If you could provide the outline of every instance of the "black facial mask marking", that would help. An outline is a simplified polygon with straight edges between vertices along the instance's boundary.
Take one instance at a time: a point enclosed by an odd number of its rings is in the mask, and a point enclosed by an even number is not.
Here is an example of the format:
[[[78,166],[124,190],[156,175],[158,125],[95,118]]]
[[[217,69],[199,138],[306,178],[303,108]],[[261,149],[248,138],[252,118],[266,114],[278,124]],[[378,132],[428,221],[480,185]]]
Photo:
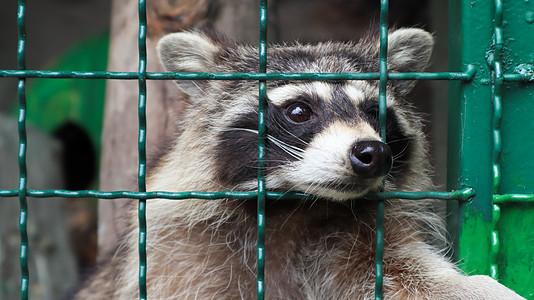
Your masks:
[[[298,159],[299,151],[295,150],[284,151],[282,143],[305,150],[316,134],[321,132],[335,120],[355,120],[362,119],[379,132],[378,117],[378,104],[376,100],[371,99],[363,101],[356,106],[343,92],[341,83],[333,85],[332,101],[324,101],[316,95],[300,95],[287,101],[281,106],[276,106],[269,100],[265,108],[265,120],[267,137],[265,143],[265,159],[264,164],[266,173],[276,167]],[[257,178],[257,127],[257,115],[254,111],[247,114],[236,116],[236,121],[230,125],[228,129],[221,132],[216,157],[219,178],[223,184],[235,185]],[[390,175],[398,181],[402,179],[407,162],[410,158],[411,146],[410,138],[404,134],[393,109],[388,107],[387,114],[386,129],[387,143],[391,149],[394,160]],[[301,103],[307,105],[313,115],[310,119],[305,122],[299,123],[289,120],[286,114],[287,108],[296,103]]]
[[[317,133],[321,132],[327,124],[323,119],[326,107],[320,105],[321,101],[318,101],[317,97],[298,96],[279,107],[268,101],[265,110],[265,122],[267,137],[265,141],[265,158],[264,165],[267,174],[273,168],[298,159],[298,157]],[[235,122],[230,125],[228,130],[221,132],[216,159],[218,166],[219,179],[226,184],[234,185],[257,178],[257,145],[258,137],[256,133],[258,126],[258,117],[254,111],[237,117]],[[307,106],[312,116],[308,121],[299,123],[289,119],[286,114],[287,109],[298,102]],[[289,145],[291,149],[284,151],[284,144]],[[295,150],[295,147],[302,150]]]

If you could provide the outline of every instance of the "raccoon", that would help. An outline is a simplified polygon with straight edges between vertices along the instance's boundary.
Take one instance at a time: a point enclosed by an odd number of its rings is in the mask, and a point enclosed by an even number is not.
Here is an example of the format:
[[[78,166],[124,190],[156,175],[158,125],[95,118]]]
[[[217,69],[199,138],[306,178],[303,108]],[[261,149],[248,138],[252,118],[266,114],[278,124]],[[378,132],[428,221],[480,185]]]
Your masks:
[[[421,117],[406,101],[414,81],[389,81],[387,87],[386,143],[382,142],[378,120],[378,81],[308,81],[276,80],[267,82],[267,101],[264,113],[266,132],[264,172],[266,189],[274,191],[300,191],[316,196],[311,200],[268,199],[266,205],[265,254],[266,258],[265,287],[266,299],[373,299],[375,282],[375,230],[376,202],[364,198],[366,194],[382,188],[386,191],[421,191],[434,189]],[[256,201],[231,199],[215,200],[194,199],[177,201],[157,199],[147,201],[147,256],[148,264],[147,285],[149,298],[157,299],[254,299],[256,295]],[[163,154],[147,177],[148,191],[200,191],[237,190],[252,191],[257,189],[258,91],[257,81],[176,81],[191,98],[170,150]],[[395,199],[386,201],[384,228],[384,299],[523,299],[488,276],[464,276],[434,245],[435,240],[443,239],[441,219],[433,213],[431,201],[415,201]],[[201,32],[181,32],[164,36],[158,43],[159,58],[167,71],[177,72],[258,72],[258,49]],[[378,72],[379,40],[371,35],[356,42],[327,42],[310,45],[296,43],[269,47],[267,53],[267,72],[322,72],[327,73]],[[100,270],[78,295],[77,299],[132,299],[138,296],[137,211],[132,208],[131,219],[132,227],[114,258]],[[420,72],[428,63],[433,45],[433,37],[425,30],[410,28],[391,31],[388,40],[388,69],[392,72]]]

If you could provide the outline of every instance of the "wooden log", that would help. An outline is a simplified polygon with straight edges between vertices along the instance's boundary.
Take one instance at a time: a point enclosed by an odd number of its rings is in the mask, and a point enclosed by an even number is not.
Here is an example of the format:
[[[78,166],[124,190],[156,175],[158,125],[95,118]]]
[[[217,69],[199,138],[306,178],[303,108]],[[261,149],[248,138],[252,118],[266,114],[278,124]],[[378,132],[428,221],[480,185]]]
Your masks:
[[[100,189],[105,191],[137,189],[138,152],[137,148],[138,128],[137,105],[138,101],[138,83],[134,80],[108,80],[107,84],[105,112],[102,138],[103,142],[100,171]],[[186,0],[173,1],[169,0],[156,0],[148,2],[147,11],[149,39],[147,41],[147,70],[151,72],[163,72],[158,60],[155,47],[158,38],[169,32],[182,30],[196,24],[204,23],[211,10],[212,1],[204,0],[200,1]],[[176,120],[182,110],[186,97],[173,81],[156,81],[152,80],[147,82],[147,153],[154,153],[158,145],[176,129]],[[126,0],[113,0],[108,70],[113,71],[123,71],[136,72],[138,67],[137,43],[138,23],[137,2]],[[115,249],[120,235],[125,230],[126,220],[125,205],[133,199],[99,200],[99,218],[98,237],[99,259]]]

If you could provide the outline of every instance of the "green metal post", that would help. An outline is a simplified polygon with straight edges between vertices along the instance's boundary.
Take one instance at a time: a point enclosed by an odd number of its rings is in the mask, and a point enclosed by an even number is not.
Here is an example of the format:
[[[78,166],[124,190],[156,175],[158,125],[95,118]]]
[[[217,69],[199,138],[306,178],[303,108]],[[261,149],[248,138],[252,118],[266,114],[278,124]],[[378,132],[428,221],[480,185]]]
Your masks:
[[[449,225],[457,226],[459,234],[456,238],[456,257],[460,260],[462,269],[470,274],[487,274],[529,299],[534,299],[534,226],[532,222],[534,215],[534,158],[532,133],[534,129],[532,114],[534,110],[534,46],[530,40],[534,33],[534,4],[529,1],[468,1],[452,0],[450,4],[450,69],[464,68],[468,64],[476,66],[477,74],[472,81],[451,83],[449,106],[449,161],[448,188],[453,189],[470,186],[474,188],[477,194],[470,203],[449,206],[451,212],[457,211],[457,219],[449,218]]]
[[[450,19],[450,31],[449,53],[450,69],[466,69],[468,65],[474,65],[478,71],[472,80],[452,83],[449,95],[449,114],[448,189],[456,189],[466,187],[473,187],[476,194],[469,203],[459,203],[457,220],[450,220],[449,224],[457,225],[456,250],[455,255],[463,269],[471,274],[489,274],[490,238],[493,208],[492,204],[493,184],[492,161],[492,131],[493,111],[491,87],[488,81],[490,77],[486,58],[492,45],[493,25],[492,3],[488,1],[474,1],[452,0],[449,5]]]

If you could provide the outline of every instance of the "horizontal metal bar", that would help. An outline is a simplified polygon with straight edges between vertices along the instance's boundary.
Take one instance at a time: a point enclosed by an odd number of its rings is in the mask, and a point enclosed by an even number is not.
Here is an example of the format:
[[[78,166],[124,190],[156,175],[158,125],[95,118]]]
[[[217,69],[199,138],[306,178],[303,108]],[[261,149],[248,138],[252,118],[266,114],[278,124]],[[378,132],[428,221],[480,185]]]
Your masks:
[[[446,200],[469,201],[476,194],[473,188],[466,188],[449,192],[430,191],[414,192],[395,191],[391,192],[386,192],[376,193],[365,196],[366,198],[379,200],[392,199],[422,200],[427,199]]]
[[[494,204],[512,203],[523,202],[529,202],[534,204],[534,194],[505,194],[499,195],[495,194],[494,196],[493,194],[493,200]]]
[[[428,72],[423,72],[401,73],[388,73],[387,76],[388,80],[456,80],[469,81],[475,76],[476,72],[476,68],[472,65],[468,65],[465,73],[453,72],[436,72],[432,73]]]
[[[139,199],[155,199],[159,198],[173,200],[178,200],[195,198],[202,199],[212,199],[233,198],[250,199],[257,198],[258,192],[221,191],[217,192],[201,192],[197,191],[181,192],[168,192],[164,191],[146,192],[124,191],[109,191],[87,190],[76,191],[64,190],[36,190],[28,189],[27,196],[38,198],[56,197],[75,198],[81,197],[89,198],[112,199],[124,198]],[[313,196],[302,193],[294,192],[268,192],[268,197],[280,199],[295,198],[309,198]],[[14,197],[18,196],[18,189],[11,190],[0,190],[0,197]]]
[[[509,81],[528,82],[534,82],[534,76],[530,75],[531,76],[524,74],[503,74],[503,78],[505,81]]]
[[[200,199],[220,199],[225,198],[254,199],[259,194],[255,191],[250,192],[230,191],[208,192],[191,191],[187,192],[168,192],[164,191],[146,192],[124,191],[111,191],[85,190],[78,191],[60,190],[39,190],[29,189],[26,196],[38,198],[56,197],[75,198],[89,198],[112,199],[124,198],[139,199],[160,199],[178,200],[195,198]],[[467,201],[476,194],[472,188],[466,188],[464,189],[448,192],[429,191],[419,192],[405,192],[399,191],[372,193],[365,196],[364,198],[370,200],[401,199],[418,200],[426,199],[449,200]],[[272,199],[314,199],[316,196],[298,192],[267,192],[267,198]],[[13,189],[9,190],[0,190],[0,197],[14,197],[18,196],[18,189]]]
[[[146,79],[151,80],[167,80],[171,79],[176,80],[379,80],[379,73],[194,73],[146,72]],[[0,77],[31,78],[53,78],[98,79],[138,80],[139,76],[138,72],[119,72],[97,71],[93,72],[81,71],[58,71],[36,70],[0,70]],[[468,68],[467,72],[445,72],[423,73],[388,73],[388,79],[393,80],[460,80],[469,81],[474,75],[476,69],[472,68]]]

